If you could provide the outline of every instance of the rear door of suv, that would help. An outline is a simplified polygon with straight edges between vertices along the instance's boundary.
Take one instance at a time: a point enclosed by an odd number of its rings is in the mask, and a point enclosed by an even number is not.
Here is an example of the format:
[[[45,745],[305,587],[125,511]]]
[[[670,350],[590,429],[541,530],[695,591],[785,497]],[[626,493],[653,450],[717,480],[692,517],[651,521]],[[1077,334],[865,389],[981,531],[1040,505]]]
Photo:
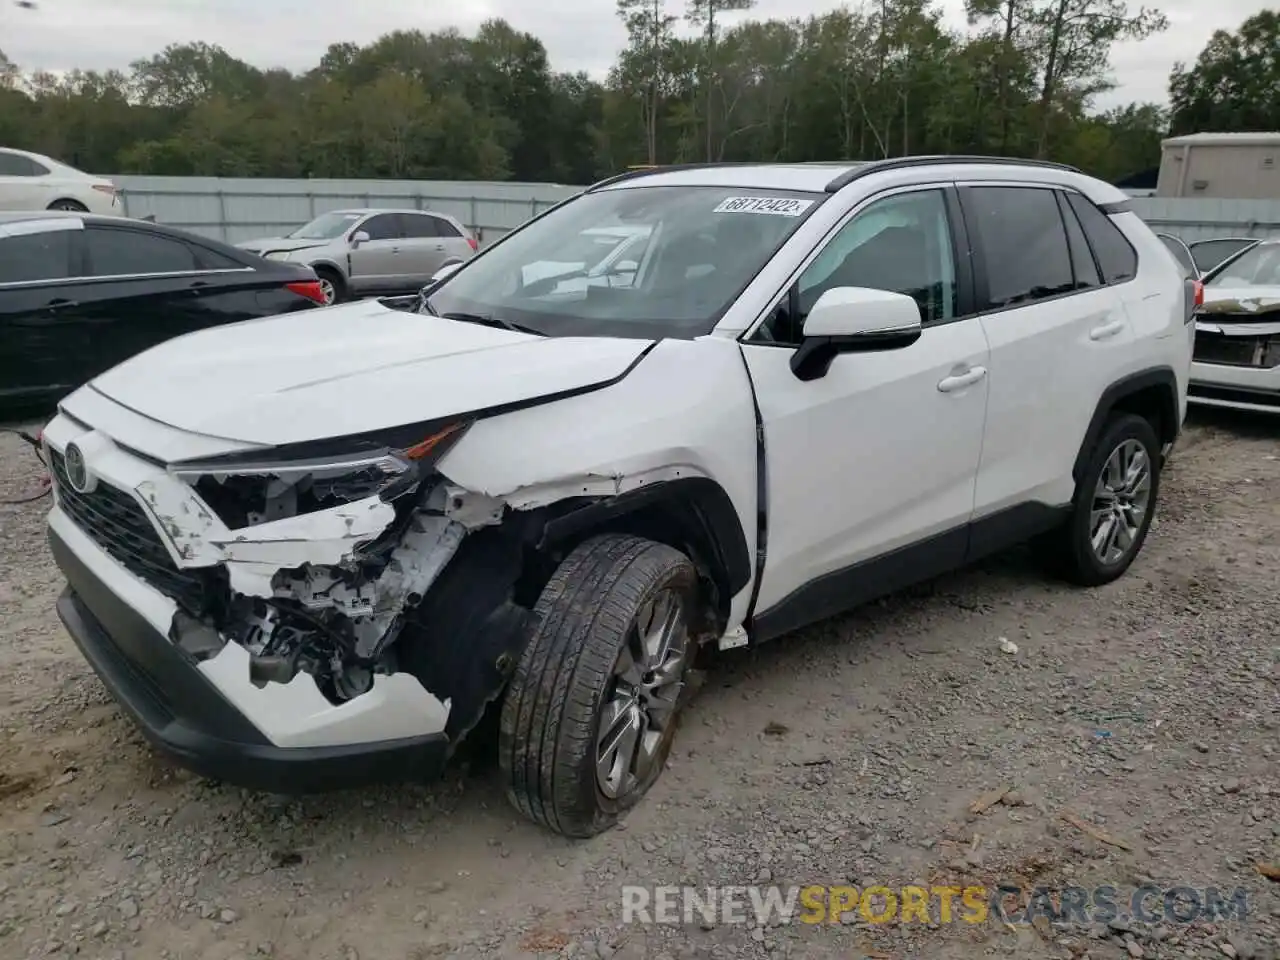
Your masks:
[[[1008,510],[1033,511],[1070,502],[1074,491],[1073,464],[1099,399],[1123,368],[1134,335],[1118,290],[1136,277],[1137,255],[1117,229],[1119,247],[1102,252],[1089,242],[1078,211],[1090,209],[1105,221],[1107,217],[1079,193],[1048,185],[1005,183],[961,185],[961,202],[972,242],[976,295],[990,350],[990,394],[975,500],[975,520]]]

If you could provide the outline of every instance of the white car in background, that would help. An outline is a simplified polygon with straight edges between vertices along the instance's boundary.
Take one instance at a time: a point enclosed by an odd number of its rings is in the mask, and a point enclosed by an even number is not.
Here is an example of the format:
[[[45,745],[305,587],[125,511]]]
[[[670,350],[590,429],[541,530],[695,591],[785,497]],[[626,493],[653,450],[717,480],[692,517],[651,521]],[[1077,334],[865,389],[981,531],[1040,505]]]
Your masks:
[[[1255,241],[1206,274],[1203,279],[1203,302],[1197,313],[1195,347],[1188,398],[1198,404],[1280,414],[1280,240]]]
[[[111,180],[86,173],[42,155],[8,148],[0,148],[0,211],[56,210],[107,215],[124,215],[117,189]]]

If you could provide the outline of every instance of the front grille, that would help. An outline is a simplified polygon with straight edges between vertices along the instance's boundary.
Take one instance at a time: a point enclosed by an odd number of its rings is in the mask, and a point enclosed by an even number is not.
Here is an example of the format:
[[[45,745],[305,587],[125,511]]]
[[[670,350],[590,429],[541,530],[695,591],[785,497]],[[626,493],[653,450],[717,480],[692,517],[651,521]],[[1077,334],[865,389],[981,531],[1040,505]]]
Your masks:
[[[1202,331],[1197,331],[1193,358],[1198,362],[1268,369],[1280,365],[1280,337],[1256,336],[1230,336]]]
[[[101,481],[90,493],[82,494],[73,489],[66,474],[63,455],[59,451],[50,450],[52,470],[59,504],[81,530],[129,571],[194,614],[206,612],[211,598],[211,579],[204,570],[182,570],[174,564],[150,519],[132,496]]]

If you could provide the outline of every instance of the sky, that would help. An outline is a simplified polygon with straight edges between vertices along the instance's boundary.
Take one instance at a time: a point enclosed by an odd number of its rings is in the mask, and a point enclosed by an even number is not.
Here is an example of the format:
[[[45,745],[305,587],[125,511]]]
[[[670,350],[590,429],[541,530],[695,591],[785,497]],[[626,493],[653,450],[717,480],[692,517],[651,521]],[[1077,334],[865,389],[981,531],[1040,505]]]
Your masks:
[[[367,43],[394,29],[437,30],[452,26],[470,34],[485,19],[499,17],[543,40],[555,69],[603,76],[625,39],[612,0],[271,0],[34,0],[34,10],[19,6],[15,0],[0,0],[0,50],[26,71],[125,68],[131,61],[156,53],[168,44],[201,40],[223,46],[230,53],[260,68],[280,66],[299,71],[313,67],[329,44],[342,41]],[[1118,89],[1098,99],[1099,109],[1135,101],[1166,102],[1168,76],[1176,60],[1192,61],[1216,28],[1235,30],[1244,19],[1269,5],[1265,0],[1146,0],[1166,13],[1170,29],[1141,43],[1117,45],[1111,58]],[[758,0],[752,17],[803,17],[858,3],[835,0]],[[963,26],[963,0],[940,0],[952,25]],[[682,0],[668,0],[673,13],[682,8]]]

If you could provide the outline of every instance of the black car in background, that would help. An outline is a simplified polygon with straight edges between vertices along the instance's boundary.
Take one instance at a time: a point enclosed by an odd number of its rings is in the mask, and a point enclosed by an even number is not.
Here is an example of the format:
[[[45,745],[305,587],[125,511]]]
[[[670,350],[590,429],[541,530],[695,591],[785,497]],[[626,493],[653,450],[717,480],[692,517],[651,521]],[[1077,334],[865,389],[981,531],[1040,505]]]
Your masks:
[[[44,411],[88,380],[158,342],[205,327],[316,307],[324,302],[316,275],[309,266],[268,261],[223,243],[153,223],[122,218],[34,211],[23,213],[0,213],[0,419]]]

